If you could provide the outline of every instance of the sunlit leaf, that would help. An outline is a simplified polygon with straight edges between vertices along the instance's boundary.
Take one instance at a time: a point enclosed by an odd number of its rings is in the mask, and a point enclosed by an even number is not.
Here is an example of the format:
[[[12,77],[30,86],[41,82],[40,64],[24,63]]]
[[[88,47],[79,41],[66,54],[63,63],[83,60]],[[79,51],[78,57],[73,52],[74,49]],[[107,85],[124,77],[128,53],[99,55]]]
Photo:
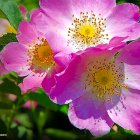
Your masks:
[[[17,29],[19,24],[22,19],[21,13],[20,12],[15,2],[13,1],[15,0],[0,0],[0,8],[3,13],[4,13],[11,24],[15,29]]]

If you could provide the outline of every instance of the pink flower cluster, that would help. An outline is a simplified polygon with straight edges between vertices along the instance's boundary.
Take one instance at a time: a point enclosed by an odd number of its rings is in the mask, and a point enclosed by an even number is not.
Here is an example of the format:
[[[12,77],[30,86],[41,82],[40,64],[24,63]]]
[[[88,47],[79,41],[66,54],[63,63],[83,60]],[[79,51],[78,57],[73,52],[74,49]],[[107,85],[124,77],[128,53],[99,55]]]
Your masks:
[[[43,87],[46,92],[52,101],[58,104],[69,104],[68,116],[71,123],[79,129],[88,129],[93,135],[98,136],[103,135],[109,132],[114,123],[119,125],[128,130],[132,131],[136,134],[140,134],[140,103],[140,41],[136,39],[140,38],[140,18],[139,7],[131,3],[127,3],[116,5],[116,0],[40,0],[40,8],[31,12],[29,23],[25,20],[20,23],[17,33],[18,42],[13,42],[6,45],[0,53],[0,73],[6,73],[10,71],[15,71],[20,76],[25,76],[22,83],[19,85],[23,92],[27,92],[29,89],[34,90],[39,87]],[[131,40],[131,44],[127,42]]]

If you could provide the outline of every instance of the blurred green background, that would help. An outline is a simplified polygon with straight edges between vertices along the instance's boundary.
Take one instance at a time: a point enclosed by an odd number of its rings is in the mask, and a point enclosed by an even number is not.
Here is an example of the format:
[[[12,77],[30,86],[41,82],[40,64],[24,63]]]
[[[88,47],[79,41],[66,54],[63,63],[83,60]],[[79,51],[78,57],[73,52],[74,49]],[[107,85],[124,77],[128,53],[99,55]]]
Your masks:
[[[125,130],[118,125],[114,125],[113,129],[111,129],[110,133],[102,137],[96,138],[91,135],[88,130],[80,130],[71,125],[68,119],[67,114],[68,106],[66,105],[61,106],[55,104],[50,101],[48,97],[42,89],[38,89],[35,93],[29,92],[23,95],[17,85],[21,82],[23,78],[16,75],[17,74],[13,72],[11,73],[0,77],[0,134],[7,134],[7,137],[0,137],[0,140],[4,139],[15,140],[17,139],[22,140],[30,139],[37,140],[121,140],[131,140],[133,139],[140,140],[140,136],[135,135],[130,131]],[[28,12],[27,16],[29,21],[29,12],[33,9],[39,7],[38,0],[0,0],[0,18],[7,18],[13,27],[17,30],[19,23],[23,18],[20,13],[18,7],[19,5],[23,5],[27,8]],[[17,41],[15,34],[7,34],[0,38],[0,51],[8,43],[12,41]],[[131,2],[140,6],[140,0],[117,0],[117,3]],[[28,100],[31,104],[28,108],[24,106]],[[33,104],[34,101],[39,105],[35,108]]]

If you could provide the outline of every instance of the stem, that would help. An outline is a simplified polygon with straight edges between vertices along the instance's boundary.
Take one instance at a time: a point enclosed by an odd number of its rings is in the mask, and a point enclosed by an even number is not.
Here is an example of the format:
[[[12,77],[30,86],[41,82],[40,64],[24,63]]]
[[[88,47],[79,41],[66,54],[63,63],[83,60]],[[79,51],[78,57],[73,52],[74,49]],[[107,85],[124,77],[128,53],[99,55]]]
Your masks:
[[[14,105],[13,105],[10,116],[8,120],[8,124],[7,131],[9,137],[11,135],[10,132],[11,125],[17,110],[16,106]]]

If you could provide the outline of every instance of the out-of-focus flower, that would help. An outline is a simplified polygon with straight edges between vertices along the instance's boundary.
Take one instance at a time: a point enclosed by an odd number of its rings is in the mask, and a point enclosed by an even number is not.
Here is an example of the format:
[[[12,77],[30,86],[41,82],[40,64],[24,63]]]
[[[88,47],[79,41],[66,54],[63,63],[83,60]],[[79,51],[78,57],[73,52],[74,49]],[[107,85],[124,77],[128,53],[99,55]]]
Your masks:
[[[140,24],[138,23],[140,18],[139,7],[133,4],[125,3],[120,5],[116,5],[116,0],[58,0],[40,0],[41,12],[35,15],[36,17],[41,16],[43,12],[47,16],[43,15],[44,19],[47,18],[46,23],[40,24],[39,26],[45,27],[50,29],[52,35],[51,42],[52,42],[51,46],[56,46],[58,49],[60,46],[65,49],[67,45],[66,51],[76,52],[76,51],[83,50],[92,46],[103,43],[108,43],[111,38],[116,37],[129,37],[125,41],[136,39],[140,36]]]
[[[1,38],[4,34],[11,33],[15,33],[16,34],[17,33],[13,26],[11,25],[7,19],[1,18],[0,19],[0,28],[1,26],[0,31],[0,36]],[[27,10],[22,4],[21,6],[20,4],[19,9],[21,12],[21,13],[25,20],[26,18],[27,20],[26,13],[27,15]]]
[[[51,99],[55,102],[59,104],[70,103],[68,114],[70,120],[72,124],[81,129],[88,129],[92,134],[97,136],[105,134],[109,132],[114,122],[126,129],[130,130],[137,134],[140,134],[140,121],[139,117],[140,107],[140,73],[139,75],[140,69],[140,41],[135,41],[127,45],[123,44],[114,46],[114,48],[111,46],[106,44],[102,45],[102,44],[94,48],[89,48],[82,52],[76,54],[68,66],[65,71],[60,74],[55,76],[55,78],[47,81],[44,80],[43,85],[44,89],[48,90],[48,85],[53,86],[49,90],[49,95]],[[51,84],[53,80],[55,83]]]
[[[4,34],[11,33],[15,33],[16,35],[16,29],[15,31],[14,27],[12,27],[7,19],[0,18],[0,28],[1,26],[0,31],[0,36],[1,38]]]
[[[19,7],[19,11],[20,9],[22,16],[25,18],[23,19],[27,19],[26,15],[27,13],[27,9],[22,5],[20,5]]]
[[[1,38],[4,34],[11,33],[15,33],[16,35],[17,32],[14,28],[14,27],[10,25],[9,21],[6,19],[0,18],[0,28],[1,26],[0,31],[0,36]],[[5,68],[3,63],[1,59],[1,55],[0,58],[0,75],[2,75],[8,73],[8,69],[7,71],[6,68]],[[24,18],[26,19],[27,10],[26,9],[23,5],[20,5],[19,8]]]
[[[22,106],[29,109],[33,107],[35,107],[36,108],[38,104],[36,103],[38,102],[32,101],[28,101]]]
[[[28,100],[22,107],[29,109],[32,107],[35,107],[36,108],[38,104],[36,103],[38,102]],[[11,101],[15,101],[17,98],[17,96],[12,94],[7,94],[7,96]]]
[[[1,58],[3,62],[5,68],[9,71],[15,71],[20,76],[26,76],[23,81],[24,82],[20,84],[21,89],[25,92],[29,89],[34,89],[40,87],[41,87],[41,83],[43,79],[46,75],[51,75],[51,73],[58,71],[66,64],[67,59],[62,61],[66,61],[64,63],[60,64],[62,67],[57,68],[57,63],[59,63],[59,60],[63,60],[60,58],[63,57],[63,54],[56,54],[51,47],[46,39],[44,34],[40,32],[32,25],[26,21],[22,21],[19,26],[18,31],[17,38],[19,42],[14,42],[7,44],[4,48],[1,53]]]

